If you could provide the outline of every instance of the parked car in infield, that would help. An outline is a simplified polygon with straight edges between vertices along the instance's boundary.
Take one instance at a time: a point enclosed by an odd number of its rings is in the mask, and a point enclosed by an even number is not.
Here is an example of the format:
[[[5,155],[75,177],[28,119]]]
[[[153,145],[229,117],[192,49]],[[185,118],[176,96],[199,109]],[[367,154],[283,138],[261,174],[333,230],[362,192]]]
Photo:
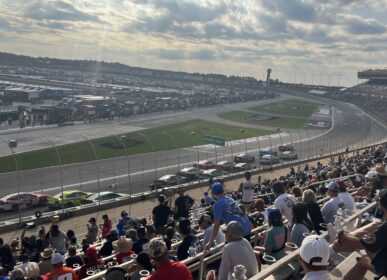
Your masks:
[[[63,204],[63,208],[67,208],[81,205],[82,204],[90,203],[90,201],[86,199],[92,194],[92,193],[80,191],[81,190],[65,190],[67,191],[63,191],[63,195],[62,196],[62,192],[52,197],[48,198],[48,202],[47,205],[49,210],[54,210],[61,209]]]
[[[15,211],[19,209],[24,209],[30,207],[41,206],[46,205],[49,197],[49,195],[41,193],[33,193],[19,192],[21,193],[16,193],[10,194],[5,196],[0,199],[0,210],[7,211]]]
[[[255,157],[251,155],[243,153],[241,154],[237,154],[239,155],[234,156],[234,162],[237,163],[246,163],[253,162],[255,161]]]

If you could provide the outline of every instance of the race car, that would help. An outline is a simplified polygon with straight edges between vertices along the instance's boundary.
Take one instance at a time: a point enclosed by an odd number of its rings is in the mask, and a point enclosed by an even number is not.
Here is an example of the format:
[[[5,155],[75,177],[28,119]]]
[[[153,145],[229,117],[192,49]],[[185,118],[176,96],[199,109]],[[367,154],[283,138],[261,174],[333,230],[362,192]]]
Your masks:
[[[63,195],[62,196],[62,192],[57,194],[53,197],[48,198],[48,202],[47,205],[50,211],[51,210],[56,210],[62,208],[62,207],[67,208],[81,205],[82,204],[90,203],[91,202],[87,199],[92,193],[80,191],[78,190],[70,190],[66,191],[63,191]]]
[[[40,193],[29,193],[22,192],[18,193],[15,193],[7,195],[0,199],[0,210],[9,211],[15,211],[19,209],[17,208],[23,209],[29,207],[41,206],[47,204],[48,198],[50,197],[46,194]]]

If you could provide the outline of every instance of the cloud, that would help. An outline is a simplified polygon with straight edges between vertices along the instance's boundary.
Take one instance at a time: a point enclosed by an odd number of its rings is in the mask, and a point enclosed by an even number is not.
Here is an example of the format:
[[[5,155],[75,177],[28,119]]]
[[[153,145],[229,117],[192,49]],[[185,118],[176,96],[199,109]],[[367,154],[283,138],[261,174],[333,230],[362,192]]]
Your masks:
[[[289,19],[294,20],[305,22],[310,22],[314,20],[316,16],[315,6],[303,0],[278,0],[274,1],[270,0],[263,0],[262,2],[264,6],[268,11],[280,13]]]
[[[9,21],[7,21],[4,19],[0,17],[0,29],[7,30],[9,30],[11,28],[8,22]]]
[[[162,49],[154,52],[148,52],[148,55],[151,55],[162,59],[173,60],[212,60],[217,58],[217,54],[213,51],[208,49],[201,49],[193,51],[185,50],[178,50]]]
[[[92,15],[82,11],[76,8],[71,4],[67,2],[61,1],[32,1],[25,7],[24,14],[25,17],[30,18],[37,20],[45,20],[68,21],[99,21],[98,16]]]
[[[365,19],[359,16],[347,15],[342,15],[342,19],[341,21],[346,31],[347,31],[352,34],[382,34],[386,32],[386,26],[382,24],[381,24],[374,19]]]

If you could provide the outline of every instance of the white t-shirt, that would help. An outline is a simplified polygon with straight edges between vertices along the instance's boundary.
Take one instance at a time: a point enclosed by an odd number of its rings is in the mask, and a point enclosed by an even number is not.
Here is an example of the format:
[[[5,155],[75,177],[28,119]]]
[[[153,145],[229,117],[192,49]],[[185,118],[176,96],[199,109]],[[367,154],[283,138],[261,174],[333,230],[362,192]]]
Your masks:
[[[333,223],[335,219],[335,217],[333,216],[337,215],[337,210],[344,207],[344,204],[338,196],[337,197],[333,197],[328,201],[324,204],[321,210],[325,223]]]
[[[351,194],[347,192],[342,192],[338,195],[340,199],[344,204],[344,209],[347,209],[350,213],[347,214],[353,214],[356,210],[356,206],[355,201]]]
[[[241,264],[247,269],[246,276],[248,279],[252,277],[258,273],[258,269],[257,260],[255,254],[251,245],[246,239],[242,239],[242,240],[230,242],[231,243],[226,244],[223,250],[221,262],[219,269],[219,274],[218,279],[227,280],[233,280],[232,274],[235,266]]]
[[[207,244],[211,237],[213,229],[213,225],[210,226],[204,230],[203,237],[203,244]],[[225,242],[225,236],[221,229],[219,229],[215,240],[216,241],[216,245],[218,245],[224,242]]]
[[[252,201],[254,189],[255,186],[254,185],[251,181],[245,180],[247,181],[242,182],[242,198],[241,202],[244,203],[252,203]]]
[[[292,195],[287,193],[283,193],[276,198],[274,202],[274,208],[279,209],[282,215],[287,219],[290,226],[292,226],[293,218],[293,214],[292,205],[296,203],[296,198]]]

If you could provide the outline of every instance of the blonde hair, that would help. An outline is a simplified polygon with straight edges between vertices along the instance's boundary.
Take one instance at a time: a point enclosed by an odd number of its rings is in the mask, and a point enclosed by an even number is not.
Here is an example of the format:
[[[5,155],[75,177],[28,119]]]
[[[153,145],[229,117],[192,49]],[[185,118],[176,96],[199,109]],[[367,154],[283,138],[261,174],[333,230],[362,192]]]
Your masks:
[[[316,203],[317,201],[316,195],[314,191],[309,189],[308,189],[304,191],[302,196],[302,200],[305,204],[309,204]]]

